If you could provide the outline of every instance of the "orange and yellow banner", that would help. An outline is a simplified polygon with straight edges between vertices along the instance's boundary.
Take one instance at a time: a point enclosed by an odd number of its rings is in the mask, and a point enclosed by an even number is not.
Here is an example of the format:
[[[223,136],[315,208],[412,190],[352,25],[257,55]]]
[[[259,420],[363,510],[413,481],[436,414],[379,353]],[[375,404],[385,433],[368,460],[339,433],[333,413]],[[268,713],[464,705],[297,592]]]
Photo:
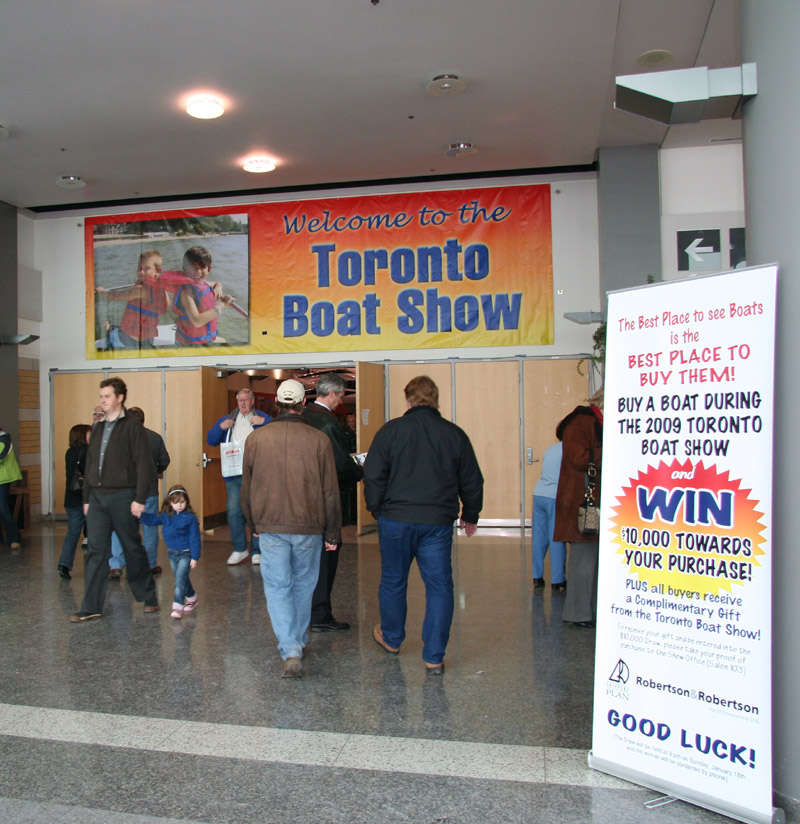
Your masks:
[[[87,356],[92,357],[154,356],[166,347],[178,356],[221,347],[231,353],[295,353],[394,349],[545,345],[553,343],[552,251],[549,185],[539,185],[327,199],[133,215],[86,219],[87,299]],[[199,288],[180,289],[187,249],[205,249],[211,263]],[[178,320],[178,344],[174,332],[175,319],[187,312],[188,293],[205,323]],[[160,272],[143,282],[140,265],[143,251],[160,265]],[[214,289],[218,297],[230,294],[233,304],[218,303],[215,318],[210,297],[202,298],[203,283]],[[162,288],[168,300],[152,298]],[[200,343],[186,346],[185,340],[195,338]]]

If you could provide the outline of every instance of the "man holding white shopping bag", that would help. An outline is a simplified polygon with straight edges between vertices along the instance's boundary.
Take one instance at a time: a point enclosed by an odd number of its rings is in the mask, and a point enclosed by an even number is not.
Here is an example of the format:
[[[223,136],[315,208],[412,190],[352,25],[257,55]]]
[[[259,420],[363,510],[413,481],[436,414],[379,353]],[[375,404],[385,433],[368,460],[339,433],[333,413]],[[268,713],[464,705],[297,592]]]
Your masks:
[[[250,555],[252,564],[260,564],[261,557],[257,538],[251,537],[250,548],[248,552],[246,522],[240,506],[240,498],[242,478],[242,459],[245,441],[252,431],[268,423],[273,418],[264,411],[255,409],[255,399],[251,390],[242,388],[236,395],[237,407],[229,414],[219,419],[208,432],[207,441],[210,446],[220,446],[221,468],[227,491],[227,517],[231,532],[233,550],[227,561],[229,565],[241,563]]]

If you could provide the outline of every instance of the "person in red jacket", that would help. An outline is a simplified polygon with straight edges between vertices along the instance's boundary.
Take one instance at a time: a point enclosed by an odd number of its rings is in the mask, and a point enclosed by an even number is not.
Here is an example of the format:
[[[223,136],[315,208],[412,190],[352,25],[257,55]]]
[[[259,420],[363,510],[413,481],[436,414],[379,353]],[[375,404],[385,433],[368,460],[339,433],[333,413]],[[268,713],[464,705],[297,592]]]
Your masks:
[[[218,333],[218,318],[222,311],[233,302],[233,296],[222,294],[221,284],[208,281],[212,266],[212,257],[204,246],[194,246],[186,251],[183,258],[182,272],[164,272],[165,287],[173,292],[172,307],[176,320],[176,331],[175,342],[177,346],[219,344],[227,342]]]
[[[153,348],[155,338],[158,332],[158,322],[161,315],[167,312],[168,306],[165,292],[159,281],[162,270],[162,255],[156,250],[150,249],[142,252],[139,257],[136,284],[126,289],[109,290],[97,285],[95,292],[112,301],[127,301],[127,305],[114,337],[116,344],[126,348]]]

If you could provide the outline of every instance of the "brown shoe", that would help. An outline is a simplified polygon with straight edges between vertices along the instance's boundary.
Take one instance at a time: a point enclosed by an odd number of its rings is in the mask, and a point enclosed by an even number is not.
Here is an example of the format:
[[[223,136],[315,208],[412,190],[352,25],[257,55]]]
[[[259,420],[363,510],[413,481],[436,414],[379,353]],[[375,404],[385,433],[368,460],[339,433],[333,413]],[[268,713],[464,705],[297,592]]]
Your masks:
[[[159,564],[155,566],[150,569],[152,575],[161,574],[162,572],[162,568]]]
[[[122,575],[122,569],[118,568],[114,568],[109,571],[108,580],[117,580],[121,579]]]
[[[425,664],[427,673],[429,675],[443,675],[445,666],[443,662],[436,664],[431,664],[426,662]]]
[[[380,624],[376,624],[373,629],[373,637],[377,644],[379,644],[389,655],[396,656],[399,654],[399,648],[392,648],[384,641]]]
[[[144,607],[144,613],[155,613],[159,611],[159,606],[156,599],[146,601]]]
[[[69,621],[78,623],[101,618],[101,613],[95,613],[82,611],[71,615]]]
[[[283,665],[282,678],[303,678],[303,672],[301,659],[296,657],[289,657],[283,661]]]

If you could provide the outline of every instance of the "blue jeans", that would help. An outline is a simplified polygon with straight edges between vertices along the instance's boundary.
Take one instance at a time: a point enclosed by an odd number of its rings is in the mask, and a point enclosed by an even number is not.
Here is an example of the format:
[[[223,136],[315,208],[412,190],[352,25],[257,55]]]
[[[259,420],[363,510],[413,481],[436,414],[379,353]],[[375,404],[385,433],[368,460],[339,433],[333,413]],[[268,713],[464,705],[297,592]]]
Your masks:
[[[318,577],[322,547],[322,535],[259,533],[259,545],[261,556],[261,571],[268,612],[277,641],[281,658],[301,657],[308,638],[308,630],[311,614],[312,597]]]
[[[157,565],[158,535],[158,527],[141,524],[142,539],[152,569]],[[111,557],[109,563],[110,569],[121,569],[125,567],[125,560],[120,540],[115,531],[112,535],[111,544]],[[145,506],[145,511],[151,514],[158,514],[158,496],[151,496],[146,499]]]
[[[233,476],[225,479],[227,494],[226,510],[228,523],[230,528],[233,551],[238,552],[247,551],[247,527],[245,518],[240,505],[240,497],[242,480],[241,476]],[[259,552],[259,544],[257,536],[251,536],[250,556]]]
[[[10,501],[10,490],[11,482],[0,484],[0,517],[7,544],[16,543],[21,543],[21,536],[13,516]]]
[[[411,563],[415,558],[426,589],[426,608],[422,631],[423,647],[422,658],[428,664],[439,664],[443,660],[453,617],[454,603],[451,557],[452,541],[452,526],[417,524],[394,521],[382,516],[377,520],[382,565],[379,597],[382,637],[390,647],[399,648],[405,637],[405,624],[407,609],[407,586]]]
[[[66,511],[68,519],[68,529],[63,542],[61,551],[58,562],[58,566],[66,566],[70,571],[73,567],[77,546],[86,520],[83,511],[83,505],[76,507],[66,507]]]
[[[173,602],[183,605],[185,598],[194,596],[195,591],[190,581],[189,577],[191,558],[191,552],[187,550],[183,551],[175,551],[168,549],[168,558],[174,574],[175,582]]]
[[[553,540],[555,521],[555,499],[542,496],[533,496],[532,533],[532,578],[543,578],[544,560],[549,547],[551,551],[551,584],[561,584],[566,580],[565,573],[566,549],[565,543]]]

